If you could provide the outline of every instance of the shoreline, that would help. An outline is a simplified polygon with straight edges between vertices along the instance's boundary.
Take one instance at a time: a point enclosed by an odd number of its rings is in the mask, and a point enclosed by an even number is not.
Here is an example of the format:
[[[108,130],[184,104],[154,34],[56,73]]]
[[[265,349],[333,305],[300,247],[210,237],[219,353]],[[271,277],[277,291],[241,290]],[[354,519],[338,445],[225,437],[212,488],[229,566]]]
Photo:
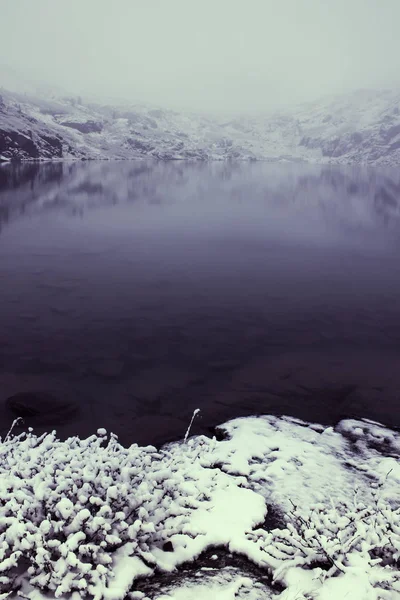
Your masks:
[[[84,162],[118,162],[122,161],[127,162],[137,161],[141,162],[145,161],[154,162],[180,162],[197,163],[228,162],[233,163],[237,162],[242,163],[262,162],[271,163],[280,163],[284,164],[288,163],[299,164],[338,164],[323,161],[302,159],[294,157],[293,158],[285,157],[235,158],[198,158],[182,157],[161,158],[149,156],[141,157],[110,157],[104,158],[98,157],[44,158],[16,158],[6,159],[0,156],[0,165],[5,164],[43,163]],[[356,163],[361,166],[369,163]],[[348,163],[349,165],[354,163]]]
[[[0,373],[3,401],[0,405],[0,419],[8,424],[18,416],[25,417],[27,427],[32,426],[42,433],[49,427],[56,430],[63,440],[76,432],[81,436],[88,436],[105,423],[117,434],[123,445],[134,443],[151,443],[158,447],[165,443],[178,440],[184,435],[194,409],[201,408],[200,417],[194,422],[194,433],[210,435],[220,423],[243,416],[274,414],[283,415],[333,426],[345,418],[364,418],[379,422],[393,429],[400,427],[400,418],[397,410],[399,379],[394,376],[398,355],[395,349],[355,350],[341,348],[324,352],[303,348],[295,352],[285,351],[271,355],[255,357],[242,363],[221,363],[221,370],[212,370],[205,365],[198,371],[170,366],[145,368],[127,376],[117,373],[112,377],[91,376],[70,377],[72,375]],[[21,399],[26,405],[26,414],[11,411],[5,404],[7,399],[19,394],[26,395]]]

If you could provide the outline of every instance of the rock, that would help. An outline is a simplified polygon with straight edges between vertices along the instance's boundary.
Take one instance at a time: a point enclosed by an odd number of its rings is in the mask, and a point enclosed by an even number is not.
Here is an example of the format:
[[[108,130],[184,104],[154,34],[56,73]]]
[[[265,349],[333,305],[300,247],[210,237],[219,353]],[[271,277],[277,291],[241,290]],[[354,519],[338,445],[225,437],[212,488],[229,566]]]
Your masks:
[[[163,547],[163,551],[166,552],[173,552],[174,550],[174,549],[173,545],[171,541],[168,541],[164,543]]]
[[[29,392],[21,392],[11,396],[6,399],[5,406],[17,417],[22,417],[27,425],[32,424],[38,425],[51,423],[60,424],[72,418],[79,410],[77,405],[69,401],[64,401],[59,399],[50,393],[39,391],[33,391]]]
[[[23,131],[6,131],[0,129],[0,154],[7,158],[11,159],[48,158],[61,158],[63,151],[61,137],[54,135],[38,134],[34,137],[31,130]]]
[[[143,153],[147,153],[152,151],[156,149],[155,148],[154,144],[149,143],[139,139],[129,138],[127,138],[126,142],[130,147]]]
[[[41,142],[41,149],[40,147],[41,156],[45,158],[61,158],[63,155],[63,150],[62,139],[58,136],[53,136],[41,134],[40,138]]]
[[[103,128],[103,124],[92,120],[87,120],[89,121],[83,122],[64,121],[60,123],[62,126],[71,128],[85,134],[90,133],[100,133]]]
[[[12,131],[0,130],[0,154],[4,155],[8,158],[39,158],[39,150],[28,134]]]

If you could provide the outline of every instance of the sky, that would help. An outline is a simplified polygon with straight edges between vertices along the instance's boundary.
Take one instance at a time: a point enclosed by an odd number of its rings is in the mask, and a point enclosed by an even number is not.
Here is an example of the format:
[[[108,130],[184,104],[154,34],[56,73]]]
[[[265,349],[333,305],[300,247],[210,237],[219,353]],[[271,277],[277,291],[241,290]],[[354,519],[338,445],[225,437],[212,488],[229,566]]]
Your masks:
[[[2,68],[6,67],[27,78],[62,87],[71,93],[103,99],[111,98],[150,103],[166,107],[213,111],[260,111],[305,101],[311,101],[325,95],[345,92],[360,88],[400,86],[400,37],[397,32],[400,21],[400,0],[0,0],[0,87]]]

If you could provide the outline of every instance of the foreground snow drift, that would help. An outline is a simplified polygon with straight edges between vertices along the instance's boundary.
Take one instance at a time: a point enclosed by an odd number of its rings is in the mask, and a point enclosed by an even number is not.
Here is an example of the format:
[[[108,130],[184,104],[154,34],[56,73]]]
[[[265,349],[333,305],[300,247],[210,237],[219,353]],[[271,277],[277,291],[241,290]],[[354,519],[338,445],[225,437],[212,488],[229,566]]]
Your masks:
[[[0,443],[0,597],[14,593],[35,598],[47,591],[58,598],[73,592],[74,599],[89,596],[100,599],[144,598],[143,578],[173,572],[183,563],[197,559],[208,548],[244,556],[270,577],[267,591],[250,573],[206,573],[207,577],[174,589],[160,590],[151,597],[183,599],[207,597],[220,598],[316,598],[389,599],[400,598],[400,495],[399,434],[371,422],[343,421],[334,429],[289,418],[263,417],[233,420],[222,427],[226,437],[221,441],[200,436],[183,443],[170,444],[159,451],[153,447],[122,447],[115,436],[102,430],[88,439],[71,438],[61,443],[53,433],[39,437],[30,432]]]

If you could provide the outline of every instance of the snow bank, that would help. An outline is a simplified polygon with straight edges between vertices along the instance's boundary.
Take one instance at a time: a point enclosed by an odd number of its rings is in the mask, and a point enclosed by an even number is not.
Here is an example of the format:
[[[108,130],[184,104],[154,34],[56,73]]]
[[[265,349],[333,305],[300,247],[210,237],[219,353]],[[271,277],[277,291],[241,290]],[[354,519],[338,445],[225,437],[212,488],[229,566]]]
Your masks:
[[[340,598],[349,593],[352,598],[400,599],[399,559],[400,555],[399,434],[371,421],[343,421],[334,429],[289,418],[261,417],[237,419],[222,426],[227,439],[218,441],[201,436],[161,448],[132,446],[124,449],[114,435],[102,430],[85,440],[74,437],[60,443],[55,432],[38,437],[31,432],[6,439],[0,444],[0,597],[17,592],[33,599],[44,593],[60,598],[72,593],[74,600],[88,596],[98,599],[144,598],[136,587],[141,578],[175,571],[179,566],[200,556],[207,548],[218,547],[246,557],[270,576],[270,597],[278,597],[279,585],[286,588],[278,598]],[[205,596],[216,598],[260,597],[244,572],[229,581],[200,580],[195,589],[168,590],[162,598],[186,599]],[[268,513],[281,515],[281,523],[269,530]]]
[[[210,579],[200,584],[194,585],[186,585],[171,591],[164,595],[158,596],[158,600],[234,600],[238,598],[247,598],[247,600],[266,600],[273,597],[268,594],[268,590],[260,589],[251,578],[239,576],[228,582],[219,577],[214,580]]]

